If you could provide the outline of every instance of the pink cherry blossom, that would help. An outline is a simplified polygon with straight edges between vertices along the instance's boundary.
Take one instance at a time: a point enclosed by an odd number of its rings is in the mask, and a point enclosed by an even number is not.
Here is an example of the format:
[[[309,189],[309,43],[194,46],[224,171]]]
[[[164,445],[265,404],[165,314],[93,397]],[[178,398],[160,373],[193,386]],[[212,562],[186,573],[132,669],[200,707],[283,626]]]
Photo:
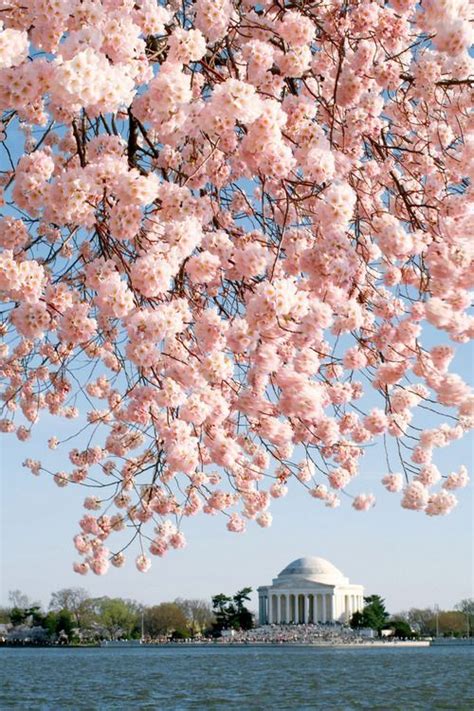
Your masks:
[[[111,559],[111,562],[113,566],[118,568],[123,567],[126,561],[125,555],[121,552],[114,554]]]
[[[6,158],[0,169],[0,370],[2,377],[0,432],[29,448],[42,415],[58,418],[58,426],[46,434],[44,464],[27,456],[24,465],[34,475],[47,475],[60,487],[88,487],[74,545],[82,559],[73,570],[100,575],[125,564],[123,536],[132,535],[137,569],[146,573],[152,556],[173,555],[185,545],[187,518],[207,513],[231,533],[272,524],[271,505],[304,486],[315,506],[342,507],[349,497],[358,512],[373,508],[374,494],[357,494],[355,480],[367,476],[364,454],[369,447],[398,472],[379,475],[386,490],[399,495],[402,508],[440,515],[452,512],[470,478],[459,461],[446,470],[438,463],[439,452],[474,429],[474,397],[471,385],[456,371],[457,355],[474,336],[471,302],[474,279],[472,233],[473,154],[471,25],[468,0],[393,0],[381,2],[327,0],[316,5],[224,0],[156,4],[153,0],[45,3],[27,0],[2,6],[0,26],[0,137]],[[56,457],[59,441],[69,467]]]
[[[403,485],[403,478],[401,474],[387,474],[382,478],[382,482],[386,489],[390,492],[394,493],[398,492],[402,489]]]
[[[354,499],[352,505],[355,510],[360,511],[367,511],[375,505],[375,497],[371,494],[358,494]]]
[[[75,562],[73,565],[73,571],[81,575],[86,575],[91,567],[86,563],[84,562]]]
[[[137,569],[141,572],[147,572],[151,566],[151,561],[148,557],[143,554],[142,554],[137,557],[135,562],[136,564]]]
[[[445,491],[440,492],[432,495],[428,500],[425,511],[427,515],[431,516],[446,515],[450,513],[457,504],[457,500],[455,496]]]
[[[404,508],[415,510],[422,510],[426,507],[428,500],[428,492],[421,482],[415,481],[406,486],[403,492],[403,496],[401,504]]]
[[[469,481],[469,477],[465,466],[461,466],[458,472],[451,473],[443,483],[443,488],[450,490],[467,487]]]

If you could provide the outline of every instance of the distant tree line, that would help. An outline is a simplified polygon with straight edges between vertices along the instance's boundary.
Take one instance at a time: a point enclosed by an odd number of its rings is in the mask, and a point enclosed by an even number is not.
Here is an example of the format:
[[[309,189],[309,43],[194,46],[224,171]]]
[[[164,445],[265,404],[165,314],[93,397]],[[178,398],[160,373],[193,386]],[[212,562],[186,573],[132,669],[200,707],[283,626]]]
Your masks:
[[[34,630],[37,639],[45,638],[53,642],[66,643],[76,642],[90,643],[102,640],[137,639],[143,637],[149,640],[194,638],[198,636],[219,636],[223,628],[248,629],[253,626],[253,616],[243,603],[249,599],[252,588],[245,588],[230,598],[222,594],[212,598],[212,607],[206,600],[178,598],[174,601],[145,606],[133,600],[106,597],[92,598],[84,588],[63,588],[53,593],[47,610],[43,610],[40,604],[31,600],[19,590],[10,591],[9,596],[10,607],[0,608],[0,624],[3,629],[0,639],[5,639],[6,632],[11,637],[18,633],[18,640],[30,630]]]
[[[394,637],[405,639],[428,636],[463,637],[474,636],[474,599],[463,599],[456,605],[454,610],[441,611],[434,608],[419,609],[415,608],[390,616],[386,609],[384,599],[377,595],[372,595],[364,598],[364,606],[362,610],[353,614],[350,620],[351,627],[355,629],[366,628],[373,629],[380,637],[384,630],[391,630]]]
[[[92,598],[84,588],[66,588],[53,593],[47,610],[43,610],[39,603],[31,602],[28,597],[19,591],[11,591],[9,595],[10,607],[0,609],[0,623],[14,629],[42,628],[51,641],[78,642],[91,642],[103,640],[138,639],[143,636],[150,639],[168,637],[185,638],[207,633],[211,630],[215,620],[210,604],[204,600],[190,599],[179,599],[150,606],[145,606],[133,600],[106,597]]]
[[[462,600],[456,604],[454,610],[438,610],[435,608],[412,608],[406,611],[399,613],[398,618],[406,621],[423,636],[470,637],[474,637],[474,599],[471,598]]]

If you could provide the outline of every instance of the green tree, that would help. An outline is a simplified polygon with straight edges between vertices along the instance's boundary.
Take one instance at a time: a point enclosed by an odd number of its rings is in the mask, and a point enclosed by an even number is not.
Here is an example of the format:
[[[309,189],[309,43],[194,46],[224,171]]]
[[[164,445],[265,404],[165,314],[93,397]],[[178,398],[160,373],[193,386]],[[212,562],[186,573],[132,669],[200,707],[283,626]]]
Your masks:
[[[352,616],[350,620],[350,626],[354,629],[358,629],[362,628],[366,626],[365,622],[365,618],[363,612],[360,611],[356,611]]]
[[[144,627],[146,636],[153,638],[178,632],[184,636],[187,632],[188,621],[182,606],[176,602],[166,602],[158,605],[146,608],[144,612]]]
[[[233,603],[232,598],[221,593],[212,597],[212,602],[213,610],[216,620],[215,625],[215,629],[219,631],[223,629],[227,629],[232,626],[232,621],[235,617],[236,613],[236,609]]]
[[[57,630],[58,617],[58,613],[53,611],[49,611],[45,616],[42,626],[46,629],[50,638],[54,638],[56,636]]]
[[[357,612],[351,617],[350,624],[352,628],[360,628],[367,627],[375,630],[380,637],[382,628],[386,625],[389,615],[386,609],[384,600],[378,595],[371,595],[364,598],[365,605],[362,612]]]
[[[187,620],[187,626],[192,637],[200,633],[204,633],[211,628],[215,621],[215,617],[208,602],[204,600],[194,599],[184,599],[178,598],[174,601],[183,611]]]
[[[246,587],[239,591],[233,596],[233,600],[236,606],[238,613],[243,611],[245,608],[244,601],[250,601],[250,595],[252,592],[252,587]]]
[[[8,596],[11,607],[9,611],[9,617],[12,624],[17,625],[28,623],[35,625],[41,624],[43,616],[41,612],[41,607],[39,602],[32,602],[29,597],[17,588],[16,590],[10,590]]]
[[[10,610],[10,621],[14,626],[22,624],[31,624],[31,626],[41,626],[44,619],[44,616],[39,605],[33,605],[24,608],[14,607]]]
[[[409,623],[405,620],[400,618],[395,618],[389,621],[390,626],[394,631],[394,636],[400,639],[411,639],[417,636],[412,630]]]
[[[59,638],[64,637],[69,643],[73,637],[73,631],[75,626],[74,619],[72,613],[68,610],[64,609],[59,611],[56,615],[55,633]]]
[[[466,627],[466,636],[474,636],[474,598],[468,598],[462,600],[455,605],[455,609],[465,615]]]
[[[421,636],[433,636],[436,632],[436,614],[434,610],[430,608],[426,608],[422,609],[418,608],[412,608],[402,615],[407,619],[407,620],[412,628],[418,631]]]
[[[249,601],[252,588],[250,587],[246,587],[236,593],[232,598],[236,608],[236,621],[239,629],[247,630],[253,628],[253,618],[252,614],[244,604],[244,601]]]
[[[22,624],[26,621],[27,617],[25,608],[12,607],[10,611],[10,622],[15,626]]]
[[[459,637],[466,635],[466,620],[464,614],[458,611],[440,611],[438,615],[438,630],[440,635],[450,637],[452,636]]]
[[[468,599],[457,604],[454,610],[437,611],[429,608],[423,609],[413,608],[401,614],[409,623],[411,627],[417,631],[423,636],[434,636],[438,634],[441,636],[466,636],[471,633],[474,626],[474,613],[469,616],[470,604]]]
[[[96,623],[103,632],[113,640],[123,638],[130,638],[133,634],[138,633],[140,625],[140,606],[132,601],[124,600],[120,598],[112,598],[104,597],[93,600],[93,609],[95,609],[95,614]]]
[[[253,617],[251,613],[244,604],[244,600],[249,600],[252,588],[247,587],[237,592],[232,598],[222,594],[217,595],[212,598],[213,609],[216,620],[214,627],[215,631],[219,632],[225,629],[250,629],[253,625]]]
[[[71,588],[65,588],[52,593],[50,602],[49,609],[54,611],[67,610],[71,613],[76,627],[80,628],[85,627],[90,624],[93,618],[93,611],[90,598],[87,592],[84,588],[76,587]]]

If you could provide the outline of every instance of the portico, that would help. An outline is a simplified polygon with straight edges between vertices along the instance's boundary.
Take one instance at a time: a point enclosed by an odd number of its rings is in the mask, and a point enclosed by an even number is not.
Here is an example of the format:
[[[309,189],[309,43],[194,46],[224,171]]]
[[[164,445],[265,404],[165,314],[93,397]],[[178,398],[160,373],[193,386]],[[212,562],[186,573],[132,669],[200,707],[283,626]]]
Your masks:
[[[272,585],[259,587],[259,624],[286,623],[300,624],[309,623],[347,622],[352,614],[363,607],[363,586],[351,584],[336,567],[324,559],[315,557],[305,557],[292,562],[273,581]]]

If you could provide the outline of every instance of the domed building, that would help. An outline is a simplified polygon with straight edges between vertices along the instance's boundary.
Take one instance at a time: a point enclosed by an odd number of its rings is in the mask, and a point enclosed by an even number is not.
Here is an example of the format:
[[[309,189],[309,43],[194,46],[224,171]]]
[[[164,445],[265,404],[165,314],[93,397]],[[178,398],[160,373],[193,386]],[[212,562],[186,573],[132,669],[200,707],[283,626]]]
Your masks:
[[[363,608],[364,589],[362,585],[351,584],[341,571],[328,561],[319,557],[303,557],[294,561],[282,570],[269,586],[258,587],[259,603],[259,621],[261,625],[275,623],[290,623],[297,624],[308,623],[347,622],[353,613]]]

